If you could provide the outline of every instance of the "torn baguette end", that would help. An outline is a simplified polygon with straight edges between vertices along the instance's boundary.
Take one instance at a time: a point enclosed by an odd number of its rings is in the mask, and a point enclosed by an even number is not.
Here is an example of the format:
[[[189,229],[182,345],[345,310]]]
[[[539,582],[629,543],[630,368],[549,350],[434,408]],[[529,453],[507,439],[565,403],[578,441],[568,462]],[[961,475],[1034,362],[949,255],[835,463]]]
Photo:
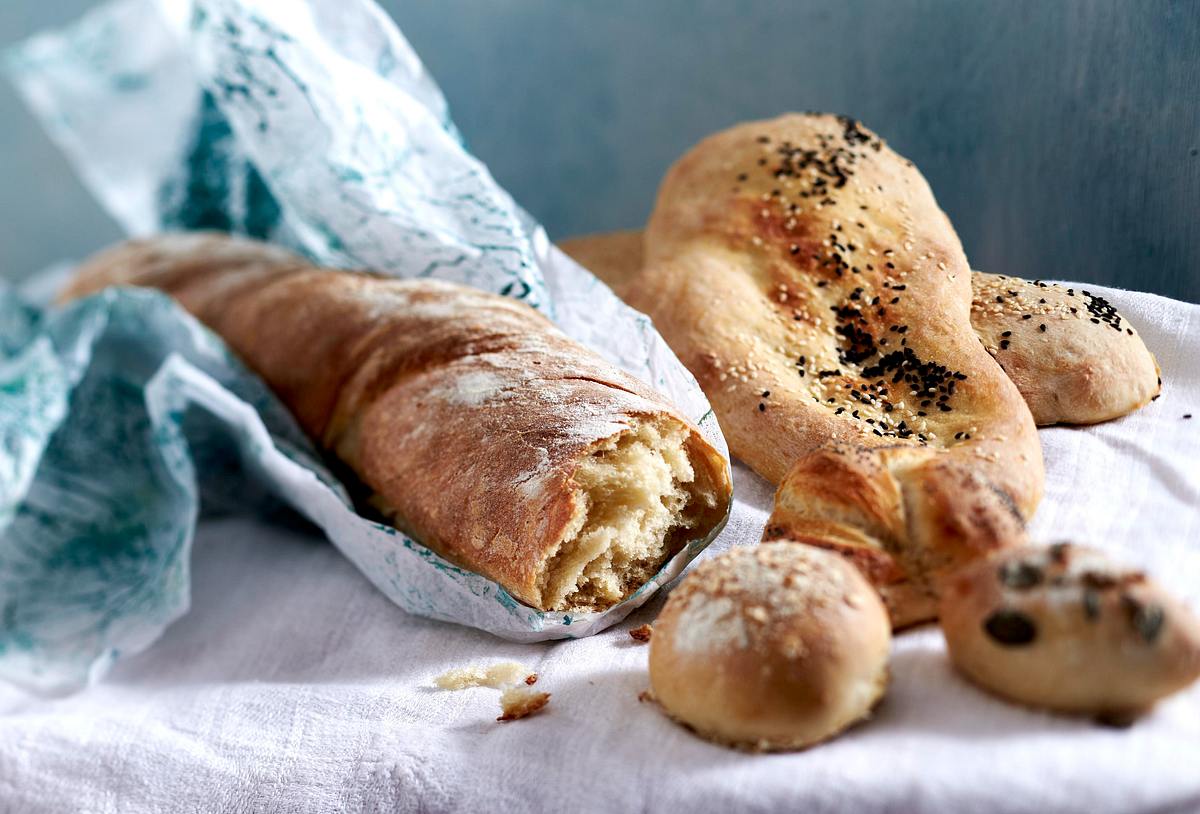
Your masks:
[[[691,539],[720,524],[728,506],[728,475],[692,444],[692,430],[681,422],[659,416],[633,418],[630,428],[599,443],[579,464],[572,479],[576,499],[574,511],[558,546],[547,556],[538,584],[542,607],[558,611],[601,611],[625,599],[654,576],[662,565]]]

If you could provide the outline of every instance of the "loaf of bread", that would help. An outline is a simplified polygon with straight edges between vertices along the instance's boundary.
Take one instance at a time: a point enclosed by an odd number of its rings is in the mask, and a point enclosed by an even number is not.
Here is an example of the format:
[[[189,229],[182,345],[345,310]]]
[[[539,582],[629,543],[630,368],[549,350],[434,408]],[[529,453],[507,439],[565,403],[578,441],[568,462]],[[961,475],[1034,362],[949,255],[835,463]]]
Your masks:
[[[1136,330],[1108,301],[1085,290],[973,270],[971,324],[981,341],[1017,386],[1038,425],[1091,424],[1121,417],[1147,404],[1162,389],[1157,364]],[[620,296],[627,299],[629,287],[636,286],[643,263],[642,232],[630,230],[584,236],[561,241],[560,248],[607,283]]]
[[[1066,544],[1004,551],[969,566],[951,580],[940,601],[940,619],[952,661],[963,674],[992,693],[1028,705],[1123,722],[1144,712],[1160,699],[1200,678],[1200,621],[1144,573],[1115,564],[1099,550]]]
[[[898,626],[933,616],[938,578],[991,549],[1024,543],[1023,525],[1041,497],[1043,470],[1035,424],[1016,387],[984,349],[970,325],[971,273],[958,239],[919,172],[854,120],[826,115],[790,115],[744,124],[706,138],[668,171],[643,239],[644,263],[636,284],[623,289],[631,305],[646,312],[706,392],[734,453],[766,478],[781,485],[766,537],[794,539],[843,551],[859,562],[880,561],[897,572],[880,587]]]
[[[789,542],[776,542],[753,547],[735,548],[694,568],[673,592],[654,625],[649,657],[652,697],[668,715],[709,739],[736,747],[760,751],[800,749],[831,738],[868,715],[886,690],[891,636],[886,612],[876,593],[857,570],[846,561],[821,549]]]
[[[63,296],[78,297],[115,284],[162,289],[216,333],[276,392],[315,443],[341,461],[365,486],[372,504],[394,524],[450,560],[495,580],[521,601],[542,610],[598,610],[626,598],[688,541],[704,536],[724,520],[732,496],[727,463],[689,421],[649,388],[569,339],[539,314],[520,302],[457,285],[429,280],[400,281],[365,273],[320,269],[275,246],[213,234],[184,234],[123,243],[90,259]]]

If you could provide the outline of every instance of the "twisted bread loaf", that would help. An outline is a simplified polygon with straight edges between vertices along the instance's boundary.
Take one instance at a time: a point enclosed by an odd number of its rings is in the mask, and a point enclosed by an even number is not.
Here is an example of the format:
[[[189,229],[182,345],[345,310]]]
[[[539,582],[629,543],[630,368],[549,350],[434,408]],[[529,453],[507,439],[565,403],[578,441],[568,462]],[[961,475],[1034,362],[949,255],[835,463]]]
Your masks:
[[[372,500],[395,524],[447,558],[497,581],[522,601],[541,609],[602,609],[620,600],[646,581],[686,541],[706,534],[726,516],[731,490],[727,463],[687,420],[647,387],[569,339],[533,310],[518,302],[457,285],[425,280],[400,281],[367,274],[320,269],[277,247],[213,234],[188,234],[123,243],[89,260],[63,296],[70,299],[118,284],[160,288],[218,334],[271,386],[313,440],[348,466],[373,494]]]
[[[781,483],[766,536],[827,546],[851,555],[877,583],[897,626],[933,616],[939,581],[964,563],[994,549],[1024,542],[1023,523],[1040,500],[1043,474],[1034,421],[1016,388],[979,342],[970,325],[971,272],[956,236],[918,171],[855,121],[824,115],[788,115],[769,121],[748,123],[709,137],[680,159],[667,174],[644,236],[645,264],[636,284],[625,289],[630,302],[647,313],[705,390],[735,453],[769,480]]]

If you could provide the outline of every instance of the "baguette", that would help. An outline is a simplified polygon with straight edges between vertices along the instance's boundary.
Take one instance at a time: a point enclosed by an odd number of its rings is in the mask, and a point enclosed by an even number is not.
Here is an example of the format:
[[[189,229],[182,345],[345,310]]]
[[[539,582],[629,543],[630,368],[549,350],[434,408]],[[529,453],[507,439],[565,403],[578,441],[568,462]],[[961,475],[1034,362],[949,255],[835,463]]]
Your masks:
[[[982,343],[1016,385],[1039,426],[1093,424],[1125,416],[1150,402],[1162,389],[1157,363],[1132,325],[1105,300],[1086,291],[1008,276],[973,271],[971,324]],[[561,249],[606,282],[620,297],[629,299],[628,288],[637,285],[643,263],[642,232],[630,230],[572,238],[559,243]]]
[[[732,497],[728,464],[689,421],[649,388],[569,339],[533,309],[516,301],[454,284],[427,280],[394,280],[367,273],[321,269],[276,246],[200,232],[121,243],[87,261],[63,295],[68,300],[117,284],[159,288],[219,335],[276,393],[316,444],[339,460],[365,485],[371,503],[394,524],[444,557],[496,581],[522,602],[542,610],[594,611],[626,598],[689,540],[704,537],[724,520]]]
[[[631,305],[646,312],[707,393],[733,451],[764,477],[781,485],[764,537],[828,546],[858,562],[880,590],[897,627],[934,617],[940,580],[974,558],[1025,541],[1024,523],[1041,498],[1043,468],[1034,422],[1016,387],[984,349],[970,326],[971,273],[957,237],[919,172],[856,121],[825,115],[790,115],[737,126],[704,140],[669,169],[644,235],[644,268],[626,292]]]

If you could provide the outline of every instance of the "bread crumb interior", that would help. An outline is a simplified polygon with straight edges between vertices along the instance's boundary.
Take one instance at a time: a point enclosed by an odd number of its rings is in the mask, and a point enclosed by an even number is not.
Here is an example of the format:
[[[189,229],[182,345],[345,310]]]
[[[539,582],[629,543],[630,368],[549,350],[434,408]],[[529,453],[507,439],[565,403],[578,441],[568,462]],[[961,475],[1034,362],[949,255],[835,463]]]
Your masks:
[[[580,463],[573,477],[573,486],[578,489],[576,510],[563,535],[563,540],[543,571],[540,587],[544,607],[556,610],[595,611],[616,604],[650,579],[667,559],[683,546],[691,529],[718,504],[717,494],[707,472],[698,476],[687,453],[688,429],[680,423],[642,420],[627,431],[605,441]]]

